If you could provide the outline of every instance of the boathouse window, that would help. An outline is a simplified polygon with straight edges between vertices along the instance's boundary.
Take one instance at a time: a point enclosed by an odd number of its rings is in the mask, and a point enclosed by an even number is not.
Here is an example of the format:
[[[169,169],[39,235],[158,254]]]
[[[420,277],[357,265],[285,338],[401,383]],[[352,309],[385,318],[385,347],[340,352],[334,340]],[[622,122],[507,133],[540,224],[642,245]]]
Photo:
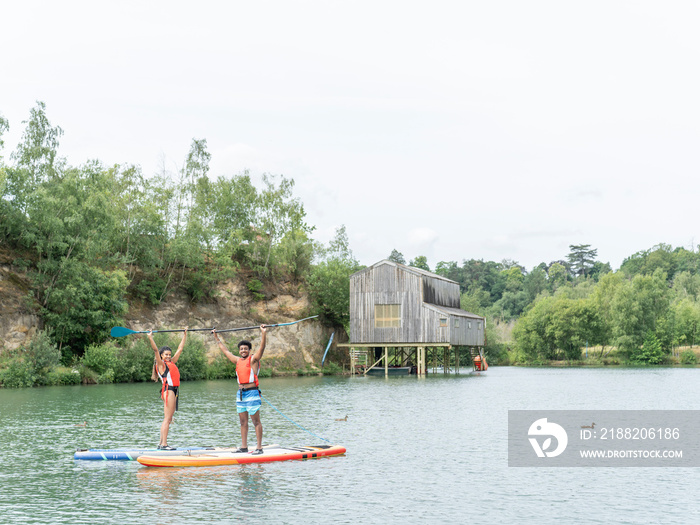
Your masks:
[[[448,326],[448,322],[447,318],[441,318],[440,317],[439,322],[440,327],[446,327]]]
[[[459,328],[460,324],[459,319],[455,319],[454,327],[457,328]]]
[[[400,304],[384,304],[386,305],[377,304],[375,307],[375,328],[383,328],[400,327]]]
[[[471,329],[472,328],[471,323],[472,322],[468,322],[468,328]]]

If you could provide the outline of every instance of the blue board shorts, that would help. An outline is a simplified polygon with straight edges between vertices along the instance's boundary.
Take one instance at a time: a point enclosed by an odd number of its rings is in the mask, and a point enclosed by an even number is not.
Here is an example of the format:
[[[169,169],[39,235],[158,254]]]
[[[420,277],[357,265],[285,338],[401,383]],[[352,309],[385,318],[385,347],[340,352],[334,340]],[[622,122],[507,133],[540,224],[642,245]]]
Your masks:
[[[249,389],[251,390],[238,391],[237,394],[236,408],[238,413],[247,412],[250,414],[255,414],[261,407],[261,397],[258,389]]]

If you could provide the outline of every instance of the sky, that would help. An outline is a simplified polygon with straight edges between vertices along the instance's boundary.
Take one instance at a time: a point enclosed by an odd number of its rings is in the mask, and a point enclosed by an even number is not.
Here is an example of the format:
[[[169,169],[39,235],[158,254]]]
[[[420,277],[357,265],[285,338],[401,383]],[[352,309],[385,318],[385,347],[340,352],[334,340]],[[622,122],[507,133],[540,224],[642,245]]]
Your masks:
[[[0,0],[0,112],[10,123],[3,152],[6,162],[19,141],[31,108],[43,100],[49,120],[64,130],[59,152],[73,167],[95,158],[106,164],[138,164],[147,176],[180,169],[193,139],[207,139],[212,177],[238,175],[248,170],[259,188],[263,172],[294,179],[294,194],[303,202],[314,239],[326,244],[344,224],[354,256],[368,266],[399,250],[408,261],[422,254],[432,269],[441,261],[513,259],[529,270],[540,263],[565,259],[571,244],[590,244],[616,270],[627,256],[663,243],[695,250],[700,238],[697,216],[700,124],[700,3],[693,1],[524,1],[300,0],[152,1]]]

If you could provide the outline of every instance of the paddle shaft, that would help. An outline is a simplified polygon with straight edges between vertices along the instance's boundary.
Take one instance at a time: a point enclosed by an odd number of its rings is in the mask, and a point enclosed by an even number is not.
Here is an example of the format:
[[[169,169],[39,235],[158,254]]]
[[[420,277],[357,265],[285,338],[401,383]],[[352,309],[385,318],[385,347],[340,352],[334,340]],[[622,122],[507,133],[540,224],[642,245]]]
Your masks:
[[[149,333],[149,331],[136,331],[122,327],[113,327],[111,334],[114,337],[122,337],[128,335]],[[224,332],[244,331],[259,328],[260,324],[255,326],[229,329],[217,330],[215,331],[219,333]],[[291,325],[319,316],[312,316],[296,321],[285,323],[280,323],[269,325],[264,325],[267,327],[274,327]],[[171,329],[167,330],[154,330],[150,333],[163,333],[184,332],[186,329]],[[216,329],[214,328],[192,328],[187,331],[211,331]]]
[[[270,325],[263,325],[267,328],[283,326],[291,325],[310,319],[314,318],[319,316],[313,316],[292,322],[272,324]],[[260,325],[255,326],[245,327],[239,328],[216,330],[216,333],[233,332],[238,331],[242,331],[255,329],[260,327]]]

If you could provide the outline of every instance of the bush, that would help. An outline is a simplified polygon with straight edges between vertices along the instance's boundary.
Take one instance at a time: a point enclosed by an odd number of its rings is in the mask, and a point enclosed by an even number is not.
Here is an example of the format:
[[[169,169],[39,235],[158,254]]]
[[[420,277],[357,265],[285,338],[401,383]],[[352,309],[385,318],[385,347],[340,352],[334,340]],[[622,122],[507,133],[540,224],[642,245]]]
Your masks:
[[[108,368],[104,373],[99,375],[97,379],[98,383],[103,384],[109,383],[113,383],[114,381],[115,374],[114,369],[110,368]]]
[[[253,279],[247,283],[247,287],[253,297],[257,300],[261,300],[265,299],[265,295],[259,292],[264,288],[264,284],[259,280],[257,279]]]
[[[222,354],[217,354],[213,361],[206,367],[206,378],[210,380],[221,379],[232,379],[236,377],[236,370],[235,365]]]
[[[323,376],[324,375],[337,375],[341,373],[342,372],[342,368],[338,365],[337,364],[332,362],[328,362],[322,369]]]
[[[7,362],[7,367],[0,371],[0,383],[7,388],[17,388],[30,387],[34,385],[36,377],[33,364],[28,360],[21,357],[14,357]]]
[[[681,352],[680,357],[680,363],[686,365],[694,365],[698,362],[696,354],[692,350],[688,349]]]
[[[64,367],[60,367],[54,370],[53,370],[46,375],[46,384],[51,386],[68,385],[76,385],[81,383],[81,376],[78,370]]]
[[[92,369],[85,366],[81,362],[77,367],[80,377],[80,382],[84,384],[97,384],[99,375]]]
[[[90,345],[86,350],[84,355],[81,360],[82,364],[95,372],[100,376],[111,370],[112,383],[114,376],[114,371],[117,367],[118,359],[118,348],[112,343],[107,343],[100,345]]]
[[[150,277],[150,279],[143,279],[134,286],[133,292],[136,296],[148,301],[153,305],[159,305],[167,290],[168,282],[155,275]]]
[[[150,381],[154,362],[154,355],[149,343],[143,339],[138,339],[130,342],[128,346],[124,348],[120,348],[118,354],[118,361],[114,373],[114,382],[143,382]]]
[[[664,363],[667,359],[666,353],[663,349],[661,343],[653,332],[648,331],[643,344],[641,348],[636,348],[631,352],[630,361],[635,364],[643,364],[656,365]]]
[[[207,375],[207,366],[206,349],[202,340],[198,338],[189,338],[177,363],[180,374],[181,380],[185,381],[206,379]],[[175,346],[169,345],[175,353],[180,340],[179,338]]]
[[[39,331],[31,341],[29,345],[24,352],[25,357],[33,366],[35,373],[42,371],[48,371],[53,369],[59,365],[61,358],[61,353],[56,344],[52,342],[49,334],[44,331]]]

